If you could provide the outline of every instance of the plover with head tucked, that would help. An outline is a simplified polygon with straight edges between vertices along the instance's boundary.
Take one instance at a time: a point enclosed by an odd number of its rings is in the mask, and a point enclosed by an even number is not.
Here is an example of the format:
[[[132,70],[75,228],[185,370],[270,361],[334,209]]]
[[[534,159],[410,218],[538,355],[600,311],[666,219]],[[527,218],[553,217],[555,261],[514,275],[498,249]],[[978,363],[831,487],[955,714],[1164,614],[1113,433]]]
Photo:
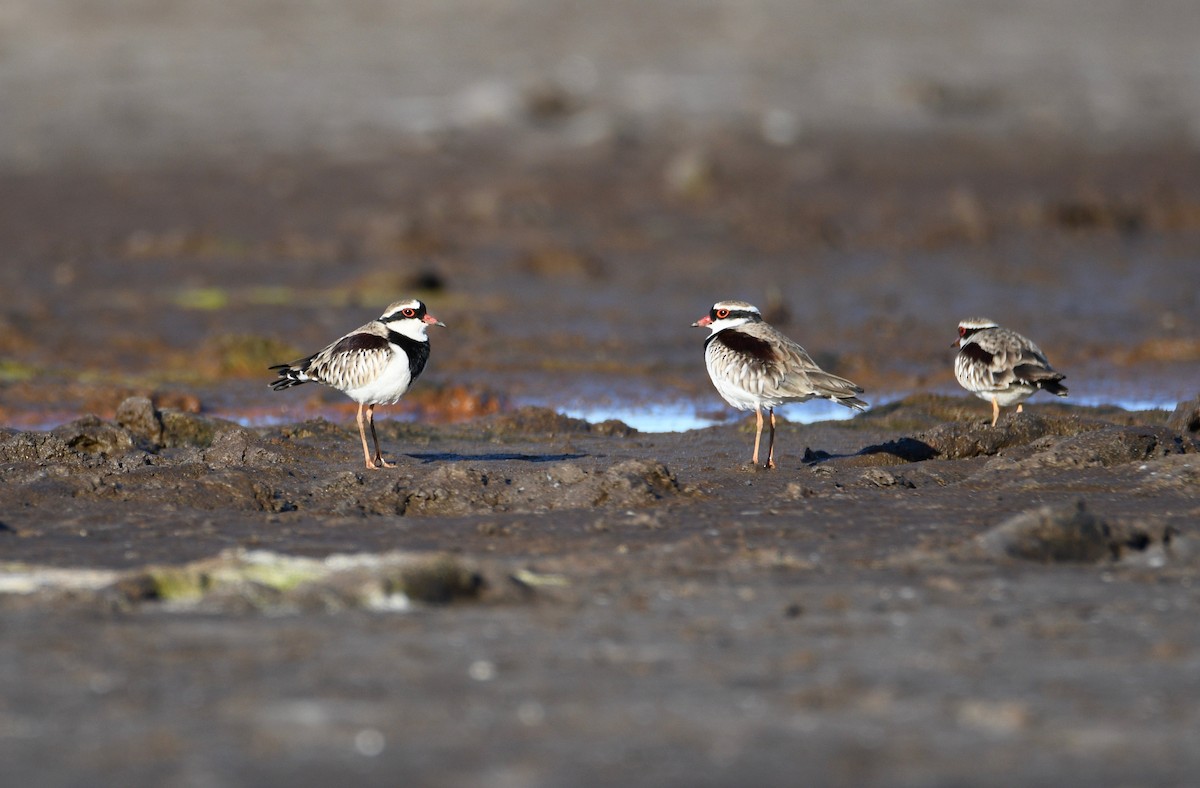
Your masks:
[[[1017,332],[1000,327],[992,320],[985,318],[968,318],[958,324],[959,339],[952,345],[959,348],[955,361],[955,377],[962,387],[979,397],[992,403],[993,411],[992,426],[996,426],[1001,406],[1017,405],[1017,413],[1023,412],[1023,402],[1040,389],[1061,397],[1068,396],[1068,388],[1061,383],[1065,376],[1052,368],[1045,355],[1035,343]]]
[[[359,404],[357,421],[367,469],[395,466],[382,458],[373,419],[374,406],[397,402],[424,369],[430,353],[430,344],[426,332],[429,325],[445,325],[428,313],[424,303],[415,299],[393,302],[380,317],[347,334],[313,355],[295,362],[269,367],[278,372],[278,378],[271,383],[272,389],[279,391],[308,382],[323,383],[343,392]],[[374,455],[369,451],[366,436],[368,425],[374,445]]]
[[[740,410],[752,409],[756,412],[757,427],[752,462],[758,466],[763,419],[762,409],[766,408],[770,417],[769,447],[766,467],[774,468],[775,407],[785,402],[801,402],[816,398],[825,398],[856,410],[865,410],[869,405],[856,397],[863,389],[850,381],[821,370],[804,349],[763,320],[758,308],[743,301],[728,300],[717,302],[707,315],[692,323],[694,327],[707,327],[712,331],[705,341],[705,361],[711,380],[721,396],[731,405]]]

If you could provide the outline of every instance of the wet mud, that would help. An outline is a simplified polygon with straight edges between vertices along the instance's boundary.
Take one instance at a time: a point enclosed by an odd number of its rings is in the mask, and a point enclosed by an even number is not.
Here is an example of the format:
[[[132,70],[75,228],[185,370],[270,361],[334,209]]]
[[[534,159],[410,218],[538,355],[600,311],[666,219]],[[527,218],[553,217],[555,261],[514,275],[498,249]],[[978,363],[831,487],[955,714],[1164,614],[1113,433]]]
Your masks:
[[[1194,253],[1200,233],[1200,160],[1190,148],[1083,150],[1051,144],[816,139],[780,149],[730,133],[683,144],[634,136],[557,154],[457,137],[368,164],[279,161],[238,170],[201,168],[0,175],[0,286],[0,760],[13,784],[388,784],[454,785],[1188,784],[1199,771],[1200,425],[1200,311]],[[780,425],[776,471],[749,468],[754,423],[724,410],[703,371],[700,334],[687,327],[719,297],[751,299],[830,370],[862,383],[874,408],[848,421]],[[266,367],[316,350],[402,295],[420,295],[447,325],[417,386],[376,420],[390,469],[364,469],[350,402],[320,386],[271,393]],[[1072,399],[1034,398],[990,427],[990,406],[955,389],[949,363],[956,320],[979,312],[1031,335],[1066,375]],[[573,405],[612,401],[636,407],[684,402],[718,424],[673,434],[563,416]],[[1081,406],[1079,402],[1150,401],[1163,409]]]
[[[872,784],[976,781],[981,759],[1006,780],[1181,782],[1197,768],[1192,741],[1200,595],[1200,439],[1188,427],[1189,402],[1174,415],[1047,406],[1004,416],[996,427],[964,400],[923,394],[844,422],[781,426],[778,470],[749,467],[750,422],[675,434],[642,434],[616,423],[595,425],[532,408],[448,426],[381,422],[381,440],[397,469],[364,470],[352,425],[315,421],[261,429],[127,399],[113,421],[89,416],[44,432],[6,429],[0,436],[3,575],[4,748],[21,779],[141,779],[171,783],[317,781],[344,773],[436,784],[664,782],[858,782]]]

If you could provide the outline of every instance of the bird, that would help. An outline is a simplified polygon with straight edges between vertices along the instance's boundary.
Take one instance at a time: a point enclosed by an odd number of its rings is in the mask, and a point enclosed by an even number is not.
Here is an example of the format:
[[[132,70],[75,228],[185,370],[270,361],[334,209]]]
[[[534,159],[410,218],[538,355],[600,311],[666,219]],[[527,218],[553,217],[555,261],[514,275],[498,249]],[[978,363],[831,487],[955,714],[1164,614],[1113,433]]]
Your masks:
[[[396,465],[383,460],[374,423],[374,408],[378,405],[395,403],[402,397],[424,369],[431,353],[427,330],[430,325],[445,326],[442,322],[427,312],[426,304],[416,299],[405,299],[390,304],[379,317],[352,331],[310,356],[290,363],[270,366],[279,376],[270,383],[273,390],[280,391],[309,382],[322,383],[341,391],[358,403],[357,421],[367,469],[392,468]],[[369,426],[375,453],[369,451],[366,436],[366,426]]]
[[[769,447],[765,468],[774,468],[775,407],[785,402],[801,402],[816,398],[825,398],[855,410],[865,410],[869,404],[854,395],[864,393],[864,389],[848,380],[823,371],[801,346],[764,321],[758,308],[746,301],[724,300],[714,304],[708,314],[693,323],[692,327],[708,327],[711,332],[705,341],[705,360],[709,375],[720,396],[734,408],[755,411],[757,424],[752,463],[757,468],[763,423],[763,408],[767,409],[770,419]]]
[[[1015,331],[1001,327],[991,319],[978,317],[961,320],[958,325],[958,338],[951,347],[958,347],[954,367],[956,379],[963,388],[979,397],[992,403],[993,415],[991,426],[996,426],[1001,407],[1017,404],[1017,413],[1023,412],[1023,402],[1040,389],[1063,398],[1068,395],[1068,388],[1060,382],[1066,377],[1053,368],[1040,348],[1032,341]]]

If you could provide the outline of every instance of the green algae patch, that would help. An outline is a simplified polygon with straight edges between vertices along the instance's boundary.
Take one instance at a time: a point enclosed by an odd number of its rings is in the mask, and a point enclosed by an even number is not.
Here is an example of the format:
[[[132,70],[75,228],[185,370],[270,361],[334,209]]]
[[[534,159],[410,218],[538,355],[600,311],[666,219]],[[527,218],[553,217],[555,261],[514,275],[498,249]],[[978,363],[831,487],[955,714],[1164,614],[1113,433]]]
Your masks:
[[[174,302],[179,308],[202,311],[215,311],[223,309],[229,306],[230,298],[228,291],[222,288],[212,287],[198,287],[196,288],[186,288],[179,291],[174,295]]]
[[[210,594],[251,587],[284,593],[292,590],[304,583],[319,579],[329,573],[320,561],[261,552],[249,552],[237,554],[223,554],[217,558],[176,567],[159,567],[148,570],[152,597],[167,602],[198,601]]]
[[[71,569],[17,565],[0,565],[0,598],[7,594],[30,596],[42,594],[59,599],[68,594],[76,602],[94,601],[123,608],[158,605],[174,611],[265,613],[331,612],[352,609],[395,612],[410,610],[415,603],[444,604],[478,597],[486,586],[481,572],[457,557],[441,554],[418,554],[395,552],[379,554],[337,554],[318,559],[239,549],[224,551],[214,557],[176,566],[150,566],[130,571]]]

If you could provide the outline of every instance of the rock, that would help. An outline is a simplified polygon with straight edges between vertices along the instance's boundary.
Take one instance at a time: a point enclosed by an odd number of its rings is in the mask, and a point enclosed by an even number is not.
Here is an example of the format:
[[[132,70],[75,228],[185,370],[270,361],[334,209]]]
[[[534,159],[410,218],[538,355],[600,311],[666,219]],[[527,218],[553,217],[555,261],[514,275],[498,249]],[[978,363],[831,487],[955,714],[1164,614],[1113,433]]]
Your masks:
[[[42,432],[14,432],[0,431],[0,462],[11,463],[33,463],[59,461],[76,456],[68,448],[66,442],[58,435]]]
[[[203,454],[204,461],[212,465],[225,466],[238,466],[247,464],[256,466],[278,463],[281,459],[279,454],[266,448],[258,435],[247,429],[239,427],[220,432],[213,438],[211,446]]]
[[[946,423],[917,435],[916,440],[929,446],[943,459],[962,459],[980,456],[991,456],[1012,448],[1029,445],[1040,439],[1074,435],[1103,428],[1101,423],[1083,421],[1075,417],[1050,417],[1025,413],[1009,415],[995,427],[977,421]]]
[[[986,555],[1050,563],[1061,562],[1092,563],[1113,557],[1110,529],[1107,524],[1087,510],[1084,501],[1080,500],[1075,503],[1063,506],[1044,506],[1018,514],[978,537],[977,544]]]
[[[679,484],[664,464],[648,460],[627,460],[610,468],[604,473],[595,505],[605,504],[628,505],[651,502],[679,492]]]
[[[638,430],[617,419],[609,419],[598,423],[591,424],[590,431],[593,434],[606,437],[628,437],[637,433]]]
[[[431,559],[415,562],[405,567],[398,578],[388,580],[385,584],[385,590],[391,594],[402,593],[416,601],[432,604],[445,604],[460,599],[476,598],[486,586],[483,576],[476,570],[465,565],[456,558],[448,556],[436,556]]]
[[[1200,432],[1200,394],[1192,400],[1179,402],[1167,422],[1168,429],[1183,433],[1193,433]]]
[[[1035,467],[1105,467],[1194,452],[1195,447],[1181,439],[1178,434],[1167,428],[1142,426],[1109,428],[1055,440],[1028,458],[1028,463]]]
[[[544,434],[551,435],[567,433],[586,433],[590,426],[585,420],[564,416],[550,409],[530,406],[521,408],[515,411],[498,415],[484,420],[484,426],[487,432],[496,435],[523,434]]]
[[[116,422],[136,437],[141,439],[154,448],[161,446],[163,433],[163,424],[160,414],[154,407],[150,399],[146,397],[135,396],[124,399],[118,407],[116,414]]]
[[[164,447],[171,448],[192,446],[203,448],[210,447],[218,434],[228,431],[245,429],[234,423],[220,419],[214,419],[173,409],[165,409],[160,413],[163,426],[162,443]]]
[[[860,475],[860,479],[865,483],[881,488],[886,487],[899,486],[909,488],[913,488],[915,485],[903,478],[897,476],[882,468],[869,468]]]
[[[127,431],[94,415],[89,415],[52,430],[53,434],[59,437],[66,444],[67,448],[76,452],[110,457],[123,454],[135,448],[132,435]]]
[[[408,493],[401,510],[404,514],[459,515],[482,511],[542,511],[554,509],[575,509],[602,506],[640,506],[680,492],[679,484],[663,464],[647,460],[627,460],[600,471],[564,461],[547,467],[533,462],[516,472],[498,476],[463,463],[449,463],[430,473],[420,487]]]
[[[1072,504],[1039,507],[1014,516],[977,538],[974,545],[986,556],[993,558],[1011,558],[1048,563],[1095,563],[1103,561],[1119,561],[1124,564],[1157,567],[1167,563],[1193,560],[1192,544],[1167,517],[1140,517],[1135,520],[1101,518],[1088,510],[1082,499]]]

